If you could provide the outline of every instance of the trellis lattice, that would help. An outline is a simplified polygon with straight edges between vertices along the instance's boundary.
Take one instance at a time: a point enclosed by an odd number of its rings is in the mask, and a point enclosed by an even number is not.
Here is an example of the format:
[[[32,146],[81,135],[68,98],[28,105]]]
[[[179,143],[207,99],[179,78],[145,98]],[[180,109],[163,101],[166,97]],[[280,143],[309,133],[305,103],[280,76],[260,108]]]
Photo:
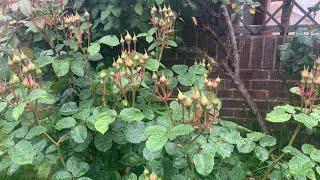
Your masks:
[[[314,12],[312,8],[306,10],[294,0],[283,0],[283,3],[278,7],[277,7],[275,11],[271,13],[268,9],[267,5],[266,0],[260,0],[261,5],[259,8],[259,14],[261,19],[260,20],[261,24],[257,24],[253,25],[247,22],[241,18],[238,20],[241,22],[241,26],[239,26],[239,30],[238,32],[255,35],[266,33],[278,33],[282,34],[292,32],[294,32],[297,28],[309,26],[307,25],[301,25],[301,22],[305,20],[305,19],[309,19],[313,24],[320,29],[320,25],[315,18],[311,16],[311,13]],[[295,6],[304,15],[293,24],[287,25],[289,23],[292,10]],[[275,16],[282,11],[282,16],[279,21]],[[267,24],[272,20],[276,25],[271,25]],[[314,7],[320,5],[320,1],[313,5]]]

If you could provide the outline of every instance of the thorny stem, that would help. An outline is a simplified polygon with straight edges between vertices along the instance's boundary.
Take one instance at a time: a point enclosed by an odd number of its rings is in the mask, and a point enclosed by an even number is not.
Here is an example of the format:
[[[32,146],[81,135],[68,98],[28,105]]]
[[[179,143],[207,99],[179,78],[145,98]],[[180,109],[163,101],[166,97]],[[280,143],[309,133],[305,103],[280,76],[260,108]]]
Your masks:
[[[283,152],[285,153],[283,153],[274,161],[273,162],[269,167],[266,172],[263,178],[263,180],[266,180],[271,172],[273,168],[287,153]],[[294,142],[301,128],[301,123],[297,123],[299,124],[297,125],[293,134],[289,142],[288,146],[291,146]]]

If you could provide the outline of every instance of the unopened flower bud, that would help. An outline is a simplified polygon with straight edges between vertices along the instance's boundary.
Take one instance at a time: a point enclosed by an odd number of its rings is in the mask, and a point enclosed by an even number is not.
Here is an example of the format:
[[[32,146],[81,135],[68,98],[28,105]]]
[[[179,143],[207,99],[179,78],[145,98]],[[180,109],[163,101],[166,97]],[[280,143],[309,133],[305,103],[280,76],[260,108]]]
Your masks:
[[[84,15],[86,18],[90,17],[90,15],[88,11],[86,9]]]
[[[217,85],[218,84],[220,84],[221,80],[219,76],[216,78]]]
[[[10,77],[9,85],[10,84],[14,84],[19,82],[20,80],[16,74],[12,74]]]
[[[8,66],[12,66],[13,65],[13,61],[9,58],[7,64]]]
[[[101,71],[99,75],[100,78],[102,79],[106,77],[107,75],[108,74],[104,71]]]
[[[30,62],[27,67],[28,71],[29,72],[33,71],[37,68],[36,67],[32,62]]]
[[[301,77],[303,78],[307,78],[309,74],[310,73],[306,70],[302,70],[304,71],[301,71]]]
[[[200,102],[203,107],[207,107],[209,104],[209,102],[207,98],[203,93],[201,96]]]
[[[199,100],[200,96],[200,93],[197,89],[193,91],[192,94],[191,98],[195,101]]]
[[[145,176],[150,174],[148,173],[150,173],[148,169],[144,169],[143,173]]]
[[[28,73],[28,68],[24,66],[22,67],[22,71],[24,74]]]
[[[180,102],[183,102],[186,98],[186,96],[179,90],[178,89],[179,92],[177,98]]]
[[[13,57],[12,61],[13,59],[13,64],[20,63],[21,62],[21,58],[15,54],[14,53]]]
[[[193,102],[191,98],[187,97],[186,97],[184,101],[184,106],[187,107],[191,107],[191,106]]]
[[[122,63],[123,65],[123,61],[122,58],[118,57],[117,61],[115,62],[121,65]]]
[[[158,77],[156,73],[154,71],[152,75],[152,80],[154,81],[158,80]]]
[[[149,57],[146,51],[145,52],[142,58],[144,59],[142,60],[146,60],[145,61],[149,59]]]
[[[22,60],[28,59],[27,58],[27,56],[22,52],[21,51],[21,56],[20,56]]]
[[[127,58],[127,54],[124,52],[122,52],[121,57],[122,59],[126,59]]]
[[[219,100],[218,98],[213,98],[212,102],[214,105],[218,105],[220,101]]]
[[[167,84],[168,80],[167,79],[164,75],[162,75],[159,80],[161,82],[159,83]]]
[[[121,37],[120,40],[121,45],[124,45],[125,42],[122,35],[119,36]]]
[[[42,73],[42,70],[39,68],[36,69],[36,74],[39,75]]]
[[[157,178],[157,174],[153,172],[152,172],[149,177],[150,180],[156,180]]]
[[[132,39],[132,38],[128,31],[127,32],[127,33],[125,37],[125,40],[127,44],[130,44]]]
[[[154,6],[152,7],[150,12],[152,13],[150,14],[156,14],[157,12],[157,8]]]
[[[135,44],[137,42],[137,38],[134,32],[134,35],[132,39],[132,40]]]
[[[130,58],[127,62],[126,60],[126,66],[130,68],[131,67],[132,67],[134,63],[133,62]]]

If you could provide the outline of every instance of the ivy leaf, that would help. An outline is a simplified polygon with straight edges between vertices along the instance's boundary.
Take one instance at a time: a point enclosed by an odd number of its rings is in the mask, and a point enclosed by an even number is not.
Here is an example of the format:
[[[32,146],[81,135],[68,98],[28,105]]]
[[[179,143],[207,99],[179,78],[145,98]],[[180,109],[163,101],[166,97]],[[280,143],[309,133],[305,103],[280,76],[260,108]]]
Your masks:
[[[78,125],[80,126],[76,126],[71,132],[71,138],[77,143],[83,143],[85,140],[87,136],[87,130],[85,126],[83,125]]]
[[[65,60],[54,60],[52,64],[54,71],[58,77],[64,76],[68,73],[70,64],[69,65],[69,61]]]
[[[111,149],[112,145],[112,138],[110,134],[109,133],[103,134],[100,133],[96,134],[96,135],[94,139],[94,143],[96,147],[99,151],[105,152],[110,149]]]
[[[294,114],[294,120],[295,120],[304,124],[306,127],[311,129],[312,128],[318,125],[318,120],[312,116],[307,115],[302,113],[298,114]]]
[[[152,35],[148,35],[147,37],[146,35],[146,41],[149,43],[151,43],[153,40],[154,39]]]
[[[18,2],[18,6],[20,10],[23,14],[27,16],[31,14],[32,12],[32,4],[30,0],[21,0]]]
[[[72,180],[73,177],[72,176],[68,171],[60,171],[56,172],[52,177],[52,180]]]
[[[109,35],[102,37],[99,41],[100,43],[113,47],[118,46],[120,43],[118,38],[114,35]]]
[[[47,129],[43,126],[39,125],[39,126],[32,127],[28,133],[26,135],[25,139],[32,139],[32,138],[41,134],[47,131]]]
[[[267,121],[279,123],[281,122],[285,122],[291,119],[291,114],[289,114],[284,111],[275,110],[267,114],[266,119]]]
[[[100,50],[100,44],[98,43],[92,43],[88,48],[88,54],[89,52],[90,56],[93,56],[97,54]]]
[[[22,114],[23,113],[26,106],[26,103],[20,103],[13,109],[12,116],[15,120],[18,120],[19,118]]]
[[[128,124],[124,133],[125,134],[125,138],[129,141],[128,142],[136,144],[140,143],[148,139],[148,136],[144,133],[145,127],[145,123],[141,122],[134,122],[129,124]]]
[[[310,169],[312,169],[315,165],[315,163],[311,161],[311,159],[307,156],[302,154],[298,154],[300,155],[293,156],[289,162],[288,164],[290,173],[296,175],[300,175],[307,174]]]
[[[66,117],[61,119],[56,123],[55,128],[58,130],[66,129],[74,127],[76,124],[76,120],[72,117]]]
[[[266,161],[269,157],[269,154],[267,149],[263,148],[258,146],[258,147],[255,148],[255,153],[258,159],[262,161]]]
[[[158,60],[154,59],[151,59],[147,60],[147,61],[145,65],[145,68],[151,71],[158,71],[160,64]]]
[[[15,145],[13,147],[9,149],[9,155],[12,162],[19,165],[32,164],[34,156],[35,156],[35,152],[31,143],[25,140],[21,140]]]
[[[188,66],[186,65],[173,65],[172,68],[173,71],[178,74],[183,74],[187,72],[188,68]]]
[[[146,142],[146,148],[151,151],[153,152],[156,151],[160,150],[166,143],[168,139],[169,138],[165,135],[154,135],[150,136]]]
[[[109,125],[115,121],[115,117],[114,116],[110,116],[110,113],[106,112],[101,112],[103,113],[98,114],[96,118],[96,120],[94,124],[97,131],[103,134],[109,129]]]
[[[204,176],[207,176],[212,172],[214,164],[214,155],[211,153],[200,153],[202,154],[198,154],[194,155],[194,162],[196,170],[198,173]]]
[[[193,130],[194,132],[194,128],[191,125],[187,124],[179,124],[169,131],[169,134],[172,136],[178,136],[190,134]]]
[[[143,113],[138,109],[136,108],[127,108],[123,109],[120,113],[120,118],[123,120],[128,122],[141,121],[144,117]]]
[[[89,166],[88,163],[84,162],[80,162],[73,156],[69,158],[66,163],[66,167],[69,172],[71,172],[74,177],[80,177],[84,175],[89,170]]]
[[[277,139],[269,135],[266,135],[262,137],[259,142],[260,146],[265,147],[269,146],[273,146],[276,145],[277,140],[275,140]]]
[[[178,80],[181,85],[186,86],[192,86],[195,80],[195,75],[189,72],[186,73],[178,75]]]
[[[48,93],[44,90],[40,89],[35,89],[33,90],[32,90],[28,96],[28,99],[31,101],[37,100],[38,99],[47,97]]]
[[[0,102],[0,112],[2,112],[7,106],[7,102]]]
[[[135,6],[135,12],[141,16],[143,12],[143,8],[141,2],[139,1]]]

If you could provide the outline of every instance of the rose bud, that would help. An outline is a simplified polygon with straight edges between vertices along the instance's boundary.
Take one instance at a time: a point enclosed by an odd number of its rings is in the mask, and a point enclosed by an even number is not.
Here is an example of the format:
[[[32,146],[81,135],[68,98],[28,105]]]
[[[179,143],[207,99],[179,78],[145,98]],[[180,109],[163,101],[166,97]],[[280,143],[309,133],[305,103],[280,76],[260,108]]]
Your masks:
[[[209,102],[207,98],[203,93],[201,96],[200,102],[203,107],[207,107],[209,104]]]
[[[162,75],[159,80],[161,84],[162,83],[166,85],[168,81],[168,79],[163,75]]]
[[[158,77],[156,73],[154,71],[152,75],[152,80],[154,81],[158,80]]]
[[[186,107],[191,107],[192,103],[193,103],[192,99],[191,99],[188,97],[186,97],[183,103],[185,104],[182,104]]]
[[[149,57],[146,51],[145,52],[142,58],[144,59],[142,60],[146,60],[145,61],[149,59]]]
[[[200,96],[200,93],[197,89],[193,91],[192,94],[191,98],[195,101],[199,100]]]
[[[178,89],[179,92],[177,98],[180,102],[184,101],[186,98],[186,96],[179,90]]]
[[[102,79],[106,77],[107,75],[108,74],[104,71],[101,71],[99,75],[100,78]]]
[[[127,33],[125,37],[125,40],[127,44],[130,44],[132,39],[132,38],[128,31],[127,32]]]

